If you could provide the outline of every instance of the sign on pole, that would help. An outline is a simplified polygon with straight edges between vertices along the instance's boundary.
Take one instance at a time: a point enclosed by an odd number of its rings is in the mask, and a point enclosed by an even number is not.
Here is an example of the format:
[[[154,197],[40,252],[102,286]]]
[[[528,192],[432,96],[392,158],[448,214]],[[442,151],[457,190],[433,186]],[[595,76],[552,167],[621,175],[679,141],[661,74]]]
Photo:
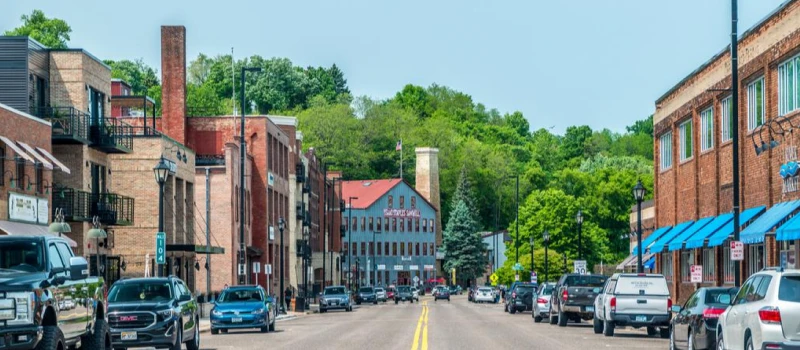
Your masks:
[[[519,263],[515,263],[515,264],[512,269],[516,271],[522,271],[523,269],[522,265]]]
[[[516,273],[515,276],[515,281],[519,281],[520,279],[519,273]]]
[[[574,270],[573,273],[582,274],[587,274],[586,261],[582,260],[577,260],[573,262],[574,266]]]
[[[156,236],[156,264],[161,265],[166,264],[166,234],[163,232],[158,232]]]
[[[538,277],[536,273],[537,272],[531,271],[530,274],[530,279],[532,283],[538,283]]]
[[[734,261],[743,261],[744,259],[744,250],[743,243],[740,241],[731,241],[730,244],[731,256],[731,260]]]
[[[691,265],[690,268],[690,282],[693,283],[702,283],[703,277],[703,266],[701,265]]]
[[[272,268],[271,264],[264,264],[264,268],[265,272],[267,275],[271,275],[272,273]]]
[[[238,275],[245,275],[245,270],[246,266],[247,265],[239,263],[241,264],[238,264]]]
[[[261,264],[257,262],[254,262],[252,265],[252,272],[258,274],[261,272]]]

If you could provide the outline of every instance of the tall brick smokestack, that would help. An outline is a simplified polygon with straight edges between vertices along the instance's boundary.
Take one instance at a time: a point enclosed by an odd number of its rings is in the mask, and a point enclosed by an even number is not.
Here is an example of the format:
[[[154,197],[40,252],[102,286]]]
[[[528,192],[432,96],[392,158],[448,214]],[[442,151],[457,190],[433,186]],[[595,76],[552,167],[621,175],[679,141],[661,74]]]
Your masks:
[[[182,144],[186,144],[186,55],[185,26],[161,26],[161,33],[162,109],[162,120],[161,129],[164,133]]]
[[[437,250],[441,247],[442,241],[442,230],[440,196],[439,171],[438,160],[438,148],[415,148],[416,156],[416,190],[430,202],[436,208],[436,240]],[[437,270],[441,275],[442,271],[442,266],[440,266],[440,261],[436,261]]]

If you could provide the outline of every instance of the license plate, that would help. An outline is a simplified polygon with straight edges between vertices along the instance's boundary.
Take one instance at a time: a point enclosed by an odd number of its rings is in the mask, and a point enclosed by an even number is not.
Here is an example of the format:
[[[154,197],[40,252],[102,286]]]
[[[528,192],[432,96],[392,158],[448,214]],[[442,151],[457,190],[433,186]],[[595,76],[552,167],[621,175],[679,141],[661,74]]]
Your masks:
[[[647,321],[647,317],[645,316],[636,316],[636,321],[639,322],[643,322]]]
[[[587,306],[586,308],[586,312],[594,312],[594,307],[592,306]]]
[[[242,322],[242,318],[240,317],[235,317],[231,319],[231,322],[236,323],[240,323]]]
[[[121,332],[121,340],[126,341],[128,341],[137,340],[138,336],[136,331],[133,331],[129,332]]]

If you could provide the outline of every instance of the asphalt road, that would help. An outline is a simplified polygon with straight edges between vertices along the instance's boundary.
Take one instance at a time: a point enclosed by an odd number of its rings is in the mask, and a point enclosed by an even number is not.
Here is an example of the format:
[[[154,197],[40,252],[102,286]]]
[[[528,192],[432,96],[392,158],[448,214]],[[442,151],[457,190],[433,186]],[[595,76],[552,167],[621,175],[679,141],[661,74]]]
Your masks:
[[[570,323],[565,329],[545,322],[534,324],[530,312],[512,315],[504,312],[501,304],[469,304],[464,296],[454,296],[451,302],[434,301],[429,297],[423,297],[420,303],[364,305],[351,312],[330,311],[324,314],[305,315],[294,319],[278,323],[276,332],[266,334],[246,331],[232,331],[227,334],[212,335],[203,332],[201,343],[202,349],[313,349],[398,349],[405,350],[450,349],[566,349],[595,350],[600,348],[617,349],[668,349],[668,340],[646,336],[645,330],[617,329],[617,335],[612,338],[594,334],[590,322]]]

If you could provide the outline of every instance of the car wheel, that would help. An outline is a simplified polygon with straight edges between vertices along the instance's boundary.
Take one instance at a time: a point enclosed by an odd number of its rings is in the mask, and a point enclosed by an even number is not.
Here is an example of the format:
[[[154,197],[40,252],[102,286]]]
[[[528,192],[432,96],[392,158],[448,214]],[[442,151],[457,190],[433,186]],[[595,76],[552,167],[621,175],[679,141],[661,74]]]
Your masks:
[[[670,335],[671,331],[671,327],[661,327],[659,330],[660,334],[660,337],[663,339],[668,339]]]
[[[723,336],[720,328],[717,332],[717,344],[716,349],[719,350],[725,350],[725,348]]]
[[[558,326],[562,327],[566,327],[568,321],[567,316],[564,312],[560,311],[559,310],[558,317]]]
[[[277,320],[275,318],[271,321],[273,322],[268,325],[270,333],[275,331],[276,323]]]
[[[648,336],[652,336],[656,335],[657,332],[655,327],[647,327],[646,330],[647,330],[647,334]]]
[[[752,337],[750,336],[748,336],[745,341],[745,350],[754,350],[754,346],[753,344]]]
[[[549,322],[551,325],[555,325],[557,322],[557,318],[555,317],[550,313],[549,312],[548,317]]]
[[[63,334],[60,329],[56,326],[44,326],[43,329],[42,338],[38,345],[37,344],[36,350],[42,350],[61,349],[65,348],[64,344],[65,342]]]
[[[215,335],[219,334],[219,329],[213,329],[212,327],[211,332],[212,333],[210,334]]]
[[[192,340],[185,342],[187,350],[199,350],[200,346],[200,339],[199,324],[199,320],[196,320],[195,323],[194,327],[195,331],[194,332],[194,336]]]
[[[615,324],[609,321],[604,321],[604,324],[603,335],[608,337],[612,337],[614,336]]]
[[[670,333],[669,344],[669,350],[673,350],[677,349],[675,347],[674,332],[671,331]]]
[[[535,323],[540,323],[542,321],[542,317],[538,315],[533,317]]]
[[[594,334],[598,334],[602,333],[603,329],[603,323],[596,317],[594,317],[593,320],[593,328]]]
[[[181,324],[176,322],[175,327],[176,336],[175,341],[171,346],[171,350],[181,350],[182,348],[182,326]]]
[[[694,333],[690,328],[689,332],[690,331],[688,339],[688,343],[687,348],[689,350],[693,350],[695,349],[694,344]]]
[[[96,349],[100,350],[107,349],[111,349],[111,343],[109,329],[107,324],[104,319],[99,319],[95,321],[94,328],[92,333],[88,333],[81,337],[81,343],[88,349]]]

